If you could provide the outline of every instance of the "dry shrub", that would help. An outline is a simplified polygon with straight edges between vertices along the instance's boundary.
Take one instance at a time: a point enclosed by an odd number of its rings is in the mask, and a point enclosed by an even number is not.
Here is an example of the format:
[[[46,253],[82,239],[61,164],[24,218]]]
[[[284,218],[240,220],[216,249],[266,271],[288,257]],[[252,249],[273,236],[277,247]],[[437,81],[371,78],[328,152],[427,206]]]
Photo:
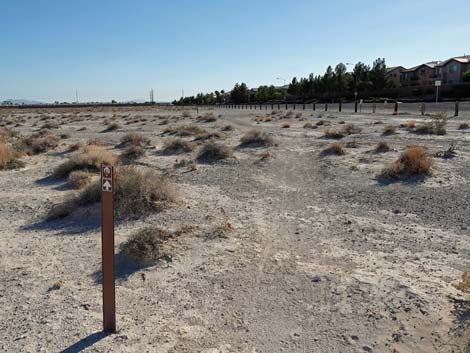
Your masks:
[[[188,111],[183,111],[182,116],[184,118],[189,118],[191,117],[191,113]]]
[[[283,122],[281,125],[282,128],[290,128],[290,123],[288,122]]]
[[[314,125],[312,123],[308,122],[304,124],[303,127],[305,129],[312,129]]]
[[[163,133],[166,134],[184,137],[187,136],[194,136],[202,134],[208,131],[196,125],[182,125],[175,127],[166,129]]]
[[[197,155],[197,161],[202,162],[209,163],[234,157],[233,154],[233,149],[227,146],[226,146],[212,142],[208,142],[202,146]]]
[[[70,152],[74,152],[79,150],[83,148],[84,146],[84,144],[80,142],[70,145],[67,151]]]
[[[327,125],[325,124],[327,123],[323,120],[321,120],[317,122],[316,125],[317,126]]]
[[[470,125],[467,123],[461,123],[458,128],[460,130],[464,130],[469,129]]]
[[[272,137],[268,134],[259,130],[255,129],[249,131],[242,137],[240,141],[242,146],[270,146],[274,145],[274,141]]]
[[[111,124],[107,126],[107,128],[102,132],[110,132],[118,130],[120,127],[120,125],[116,123],[111,123]]]
[[[405,127],[408,129],[414,129],[416,125],[415,121],[411,120],[410,120],[406,122]]]
[[[227,136],[226,135],[218,131],[213,131],[211,132],[207,132],[199,135],[193,140],[198,141],[202,141],[214,139],[223,139]]]
[[[149,169],[144,170],[131,166],[124,166],[116,169],[114,183],[114,194],[116,215],[120,218],[137,218],[154,212],[158,212],[174,204],[177,200],[175,188],[166,176],[160,175],[156,171]],[[91,205],[100,201],[101,193],[101,185],[99,180],[85,187],[79,194],[52,208],[47,217],[48,220],[58,219],[66,217],[77,208]]]
[[[55,122],[49,122],[45,123],[42,127],[42,129],[57,129],[59,128],[59,124]]]
[[[425,175],[429,173],[432,165],[432,161],[423,147],[415,146],[406,149],[396,161],[386,166],[378,177],[385,179],[406,179],[414,176]]]
[[[348,124],[343,127],[342,132],[346,135],[358,134],[359,133],[363,130],[362,129],[358,127],[353,124]]]
[[[139,146],[141,147],[150,145],[151,143],[150,139],[137,133],[128,133],[122,137],[121,140],[121,144],[124,145],[128,145]]]
[[[164,143],[163,152],[166,154],[178,154],[183,153],[190,152],[194,150],[194,143],[187,141],[184,140],[180,138],[168,138]]]
[[[26,138],[22,139],[18,145],[17,144],[17,149],[29,155],[34,155],[46,152],[57,147],[59,142],[59,140],[56,136],[50,135],[46,132],[39,132],[41,133],[34,134]]]
[[[81,127],[83,128],[78,129],[78,131],[85,131],[88,129],[85,127]]]
[[[375,149],[375,151],[378,153],[383,153],[391,151],[389,146],[386,142],[382,141],[381,142],[380,141]]]
[[[324,130],[324,136],[325,138],[336,139],[340,139],[344,137],[346,135],[341,131],[336,130],[329,128],[328,128]]]
[[[70,138],[70,134],[61,134],[59,135],[60,139],[66,139]]]
[[[67,161],[61,164],[54,170],[53,175],[58,178],[68,177],[71,172],[79,170],[91,172],[98,172],[102,163],[113,165],[115,164],[117,157],[112,152],[93,146],[88,146],[84,149],[83,153],[71,156]]]
[[[329,155],[338,155],[338,156],[347,154],[346,153],[346,151],[344,145],[340,143],[336,142],[335,142],[322,151],[322,153],[320,153],[324,156]]]
[[[0,143],[0,170],[13,169],[24,167],[24,163],[17,158],[19,158],[19,154],[18,152],[13,150],[7,145],[1,142]]]
[[[462,281],[454,285],[455,288],[463,292],[465,292],[470,293],[470,271],[465,271],[462,275]]]
[[[109,146],[112,144],[110,143],[102,140],[96,139],[89,139],[86,144],[89,146],[97,146],[102,147]]]
[[[396,131],[396,127],[392,125],[385,125],[383,131],[382,135],[385,136],[391,135],[395,133]]]
[[[221,128],[223,129],[220,130],[225,131],[233,131],[234,129],[235,128],[231,125],[227,125]]]
[[[207,122],[213,122],[217,121],[217,119],[214,115],[213,113],[208,113],[198,117],[197,118],[198,121],[209,123]]]
[[[457,147],[456,149],[455,145],[452,144],[445,150],[439,151],[434,154],[434,156],[439,158],[448,159],[454,158],[457,154]]]
[[[303,115],[301,112],[300,112],[296,114],[295,117],[297,119],[301,119]]]
[[[68,183],[72,188],[77,189],[81,189],[90,183],[92,179],[92,175],[88,172],[84,171],[73,171],[75,172],[71,172],[68,178]]]
[[[145,265],[149,265],[156,262],[164,253],[164,249],[170,240],[175,237],[175,234],[155,226],[150,226],[141,229],[131,235],[128,240],[120,245],[120,249],[123,255],[129,260]]]
[[[284,119],[292,119],[294,117],[294,113],[293,111],[289,111],[281,118]]]
[[[124,151],[121,155],[121,160],[125,161],[127,162],[136,160],[144,156],[145,156],[145,151],[141,146],[137,145],[129,145]]]
[[[271,152],[267,151],[264,151],[266,152],[262,152],[259,156],[260,157],[259,161],[266,161],[275,157],[274,156]]]
[[[434,128],[432,122],[427,122],[416,126],[414,130],[415,133],[418,134],[433,134],[434,132]]]

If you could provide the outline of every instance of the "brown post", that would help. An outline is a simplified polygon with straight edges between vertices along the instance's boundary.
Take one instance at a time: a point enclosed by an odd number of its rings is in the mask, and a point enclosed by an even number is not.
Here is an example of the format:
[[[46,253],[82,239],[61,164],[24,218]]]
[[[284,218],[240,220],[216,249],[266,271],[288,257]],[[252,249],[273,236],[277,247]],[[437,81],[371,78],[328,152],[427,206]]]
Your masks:
[[[374,115],[376,113],[376,109],[377,105],[374,101],[373,108],[372,107],[373,110]]]
[[[454,115],[455,117],[459,116],[459,103],[457,100],[455,103],[455,111]]]
[[[398,102],[395,102],[394,109],[394,114],[397,115],[398,113]]]
[[[303,110],[305,110],[305,103],[303,103],[302,111]]]
[[[328,103],[325,103],[325,111],[328,111]]]
[[[317,110],[316,109],[316,103],[313,103],[313,111]]]
[[[296,108],[296,104],[294,102],[293,106],[293,110],[297,109]]]
[[[280,104],[277,105],[277,110],[280,110]]]
[[[101,168],[101,211],[102,233],[102,276],[103,298],[103,329],[105,332],[116,333],[116,319],[115,296],[115,280],[114,235],[114,174],[113,167],[102,163]]]
[[[288,104],[286,102],[285,107],[286,111],[288,108]]]
[[[424,101],[421,105],[421,115],[425,115],[425,104]]]
[[[342,103],[343,102],[339,101],[339,112],[342,112]]]
[[[356,100],[355,105],[354,112],[357,113],[358,111],[358,103]]]

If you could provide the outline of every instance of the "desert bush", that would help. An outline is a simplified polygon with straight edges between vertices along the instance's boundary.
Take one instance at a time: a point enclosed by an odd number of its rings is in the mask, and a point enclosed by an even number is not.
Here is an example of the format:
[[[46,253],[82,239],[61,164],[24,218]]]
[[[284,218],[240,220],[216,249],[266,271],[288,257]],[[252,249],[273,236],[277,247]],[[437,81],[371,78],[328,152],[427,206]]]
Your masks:
[[[262,161],[266,161],[275,157],[274,156],[271,152],[267,151],[264,151],[266,152],[263,152],[259,155],[260,159],[258,160]]]
[[[230,147],[219,144],[212,142],[208,142],[202,146],[197,155],[197,160],[200,162],[208,162],[208,163],[226,159],[233,158],[233,151]]]
[[[59,140],[56,136],[45,133],[38,133],[22,139],[16,146],[16,149],[25,153],[29,155],[34,155],[46,152],[57,147]]]
[[[321,120],[317,122],[316,125],[316,126],[320,126],[325,125],[325,121],[323,120]]]
[[[194,143],[187,141],[184,140],[180,138],[169,138],[164,142],[163,151],[164,153],[169,154],[178,154],[183,153],[190,152],[194,150]]]
[[[469,128],[470,126],[468,123],[461,123],[458,128],[460,130],[465,130]]]
[[[70,138],[70,135],[68,134],[61,134],[59,135],[60,139],[66,139]]]
[[[125,146],[128,145],[141,146],[147,146],[151,144],[151,143],[150,139],[140,134],[136,133],[128,133],[122,137],[121,140],[121,144]]]
[[[53,176],[59,178],[68,177],[71,172],[79,170],[83,171],[94,172],[98,172],[102,163],[111,164],[111,165],[115,164],[117,158],[112,152],[93,146],[88,146],[84,149],[83,153],[71,156],[67,161],[57,166],[53,173]]]
[[[118,130],[120,127],[120,125],[116,123],[111,123],[111,124],[107,126],[107,128],[102,132],[112,132]]]
[[[217,119],[214,115],[213,113],[207,113],[201,116],[198,116],[197,119],[199,121],[208,123],[209,122],[213,122],[217,121]]]
[[[363,130],[362,129],[358,127],[353,124],[347,124],[342,128],[342,132],[346,135],[358,134],[359,133]]]
[[[163,133],[166,134],[178,136],[182,137],[189,136],[194,136],[202,134],[208,131],[196,125],[182,125],[180,126],[174,127],[166,129]]]
[[[274,145],[274,141],[272,137],[268,134],[259,130],[255,129],[249,131],[242,137],[240,141],[242,146],[270,146]]]
[[[454,158],[457,154],[457,150],[455,146],[454,145],[450,145],[449,148],[445,149],[446,150],[439,151],[434,154],[434,156],[439,158],[448,159]]]
[[[414,128],[414,133],[419,134],[425,134],[446,135],[446,129],[445,129],[448,119],[447,115],[444,113],[433,114],[431,122],[425,122],[419,125]]]
[[[414,146],[406,149],[396,161],[386,166],[378,177],[385,179],[406,179],[414,176],[425,175],[429,173],[432,165],[432,162],[424,148],[418,146]]]
[[[45,129],[57,129],[59,128],[59,124],[55,122],[48,122],[46,123],[40,128]]]
[[[290,126],[291,126],[289,122],[283,122],[281,125],[282,128],[290,128]]]
[[[344,145],[340,143],[336,142],[334,143],[333,143],[325,149],[323,150],[321,154],[324,156],[329,155],[345,155],[346,153],[346,151]]]
[[[382,141],[380,142],[379,142],[375,149],[376,152],[379,153],[383,153],[391,151],[389,146],[386,142]]]
[[[336,139],[340,139],[344,137],[345,135],[343,131],[336,130],[329,128],[328,128],[324,130],[324,136],[325,138]]]
[[[382,135],[386,136],[394,134],[396,131],[396,127],[392,125],[385,125],[383,131]]]
[[[408,129],[414,129],[416,125],[415,121],[411,120],[410,120],[405,123],[405,127]]]
[[[184,118],[189,118],[191,117],[191,113],[188,111],[183,111],[182,116]]]
[[[231,125],[226,125],[220,130],[225,131],[233,131],[234,129],[235,128]]]
[[[305,129],[312,129],[314,125],[312,123],[308,122],[304,124],[303,127]]]
[[[144,156],[145,156],[145,150],[139,145],[129,145],[123,152],[120,157],[123,161],[127,162],[136,160]]]
[[[203,141],[213,139],[222,139],[226,137],[226,135],[220,132],[216,131],[211,131],[213,132],[207,132],[199,135],[195,137],[194,141]]]
[[[162,254],[162,249],[165,245],[174,235],[168,231],[154,226],[150,226],[141,229],[131,235],[128,240],[120,245],[120,249],[126,258],[132,261],[144,264],[150,264],[155,262]]]
[[[88,172],[84,171],[73,171],[75,172],[71,172],[68,178],[68,183],[72,188],[77,189],[81,189],[90,183],[92,179],[92,174]]]
[[[19,160],[19,152],[15,151],[10,147],[7,144],[0,142],[0,170],[13,169],[21,168],[25,166],[23,162]]]
[[[155,171],[150,169],[143,170],[132,166],[121,166],[116,169],[114,183],[114,194],[116,214],[118,218],[137,218],[154,212],[158,212],[170,206],[176,202],[177,198],[174,186],[167,177],[159,174]],[[77,195],[52,208],[48,215],[47,219],[50,220],[63,218],[67,216],[77,208],[91,205],[100,201],[101,193],[101,185],[99,180],[88,185]]]

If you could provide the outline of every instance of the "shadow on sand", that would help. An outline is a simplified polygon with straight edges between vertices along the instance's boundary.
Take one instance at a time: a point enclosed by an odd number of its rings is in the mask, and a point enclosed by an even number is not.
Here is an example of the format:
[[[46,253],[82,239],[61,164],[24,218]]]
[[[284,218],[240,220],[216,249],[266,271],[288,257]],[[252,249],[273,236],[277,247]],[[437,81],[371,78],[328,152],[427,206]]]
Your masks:
[[[101,340],[107,336],[109,334],[102,331],[99,332],[96,332],[86,337],[75,343],[69,347],[61,351],[61,353],[77,353],[81,352],[87,348],[90,347]]]

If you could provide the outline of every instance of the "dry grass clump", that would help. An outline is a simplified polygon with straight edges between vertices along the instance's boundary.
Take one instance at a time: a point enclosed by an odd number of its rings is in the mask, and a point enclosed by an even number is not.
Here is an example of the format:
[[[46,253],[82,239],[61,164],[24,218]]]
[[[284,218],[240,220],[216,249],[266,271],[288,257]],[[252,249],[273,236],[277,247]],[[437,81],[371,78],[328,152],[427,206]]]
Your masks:
[[[336,142],[329,146],[321,152],[321,155],[325,156],[330,155],[339,155],[337,156],[345,155],[346,153],[346,151],[344,145],[340,143]]]
[[[394,134],[396,131],[396,127],[392,125],[385,125],[383,131],[382,135],[384,136],[388,136]]]
[[[223,139],[227,136],[221,132],[217,131],[210,131],[212,132],[207,132],[199,135],[195,137],[194,141],[202,141],[214,139]]]
[[[446,149],[435,153],[434,156],[439,158],[448,159],[454,158],[457,154],[457,148],[452,144]]]
[[[175,188],[167,177],[159,174],[155,170],[147,169],[145,170],[130,166],[116,168],[114,183],[114,191],[116,215],[120,218],[136,218],[144,216],[153,212],[158,212],[170,206],[176,202],[177,198]],[[100,201],[101,191],[100,180],[86,186],[79,194],[52,208],[48,215],[48,220],[58,219],[66,217],[77,208],[91,205]]]
[[[217,119],[214,115],[213,113],[208,113],[201,116],[198,116],[197,119],[199,121],[207,123],[209,122],[213,122],[217,121]]]
[[[467,123],[461,123],[458,128],[460,130],[464,130],[469,129],[470,125]]]
[[[411,120],[410,120],[405,123],[405,127],[410,130],[410,129],[414,129],[416,125],[415,121]]]
[[[120,157],[123,161],[127,162],[136,160],[144,156],[145,156],[145,150],[139,145],[129,145],[123,152]]]
[[[59,124],[55,122],[46,122],[42,127],[42,129],[57,129],[59,128]]]
[[[40,132],[32,135],[21,140],[17,146],[17,149],[29,155],[34,155],[47,152],[52,149],[54,149],[58,146],[59,140],[56,136],[50,134],[46,131]]]
[[[342,132],[346,135],[358,134],[359,133],[363,130],[362,129],[358,127],[353,124],[347,124],[342,128]]]
[[[340,139],[344,137],[345,135],[342,131],[329,128],[328,128],[324,130],[324,136],[325,138],[336,139]]]
[[[233,149],[227,146],[226,146],[212,142],[208,142],[202,146],[197,155],[197,161],[202,162],[209,163],[234,157],[233,153]]]
[[[470,271],[465,271],[462,275],[462,281],[454,285],[455,288],[463,292],[465,292],[470,293]]]
[[[150,145],[151,143],[150,139],[140,134],[136,133],[128,133],[122,137],[121,140],[121,144],[125,146],[128,145],[139,146],[141,147]]]
[[[155,226],[150,226],[141,229],[131,235],[127,241],[121,244],[120,249],[124,256],[128,259],[132,261],[146,265],[156,262],[162,255],[163,251],[162,251],[168,241],[175,236],[173,233]]]
[[[388,165],[384,168],[378,178],[389,179],[406,179],[414,176],[425,175],[429,174],[432,165],[432,161],[423,147],[415,146],[406,149],[396,161]]]
[[[164,142],[163,151],[166,154],[176,154],[185,153],[193,151],[195,146],[193,142],[186,141],[180,138],[170,138],[168,139]]]
[[[233,131],[234,129],[235,128],[231,125],[226,125],[220,129],[223,131]]]
[[[312,123],[308,122],[304,124],[303,127],[305,129],[312,129],[314,125]]]
[[[260,157],[259,161],[263,162],[264,161],[270,160],[270,159],[274,158],[274,156],[271,152],[267,151],[263,152],[258,156]]]
[[[83,171],[94,172],[98,172],[102,163],[114,165],[116,161],[117,157],[112,152],[93,146],[88,146],[84,149],[83,153],[71,156],[67,161],[59,165],[53,172],[53,176],[59,178],[68,177],[71,172],[79,170]]]
[[[272,137],[268,134],[259,130],[255,129],[249,131],[242,137],[240,141],[242,146],[270,146],[274,145],[274,141]]]
[[[290,126],[291,126],[289,122],[283,122],[281,125],[282,128],[290,128]]]
[[[188,111],[183,111],[182,116],[184,118],[189,118],[191,117],[191,113]]]
[[[4,143],[0,142],[0,170],[13,169],[21,168],[25,166],[23,162],[19,160],[19,153]]]
[[[120,125],[116,123],[111,123],[111,124],[107,126],[107,128],[102,132],[110,132],[118,130],[120,127]]]
[[[68,183],[72,188],[77,189],[81,189],[90,183],[92,179],[92,174],[86,171],[74,171],[72,172],[71,172],[68,178]]]
[[[439,113],[432,116],[432,121],[423,123],[419,125],[414,128],[413,132],[417,134],[424,134],[445,135],[446,133],[445,127],[447,123],[448,119],[446,113]]]
[[[375,149],[376,152],[379,153],[385,153],[390,151],[390,147],[389,146],[386,142],[382,141],[380,142],[379,142]]]
[[[294,113],[293,111],[289,111],[282,117],[280,118],[283,119],[292,119],[294,117]]]
[[[163,133],[166,134],[178,136],[182,137],[189,136],[194,136],[202,134],[208,131],[196,125],[180,125],[182,126],[178,126],[166,129]]]

